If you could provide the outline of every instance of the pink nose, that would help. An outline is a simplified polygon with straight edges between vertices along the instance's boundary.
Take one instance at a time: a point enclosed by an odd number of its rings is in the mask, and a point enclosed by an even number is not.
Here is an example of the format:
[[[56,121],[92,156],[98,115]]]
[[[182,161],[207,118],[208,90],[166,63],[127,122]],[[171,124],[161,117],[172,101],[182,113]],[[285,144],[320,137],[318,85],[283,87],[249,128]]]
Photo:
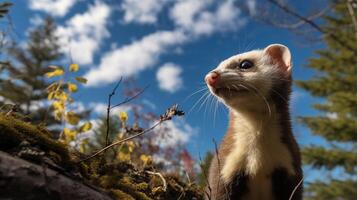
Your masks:
[[[215,72],[210,72],[210,73],[206,75],[205,80],[207,84],[213,87],[214,87],[219,78],[220,74],[219,76],[219,73]]]

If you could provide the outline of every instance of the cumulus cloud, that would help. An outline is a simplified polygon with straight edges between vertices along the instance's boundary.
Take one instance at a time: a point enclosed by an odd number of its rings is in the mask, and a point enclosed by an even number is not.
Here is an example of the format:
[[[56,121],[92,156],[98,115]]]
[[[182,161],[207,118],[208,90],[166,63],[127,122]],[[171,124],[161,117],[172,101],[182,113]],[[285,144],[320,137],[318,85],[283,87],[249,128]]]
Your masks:
[[[117,80],[121,77],[127,77],[135,75],[156,64],[161,54],[165,53],[168,48],[185,42],[187,38],[181,31],[159,31],[146,36],[140,40],[113,50],[105,54],[101,59],[99,67],[91,70],[84,76],[88,79],[88,86],[96,86],[110,83]]]
[[[168,92],[173,93],[180,89],[182,87],[183,83],[183,81],[181,77],[182,70],[179,66],[172,63],[167,63],[165,64],[159,68],[156,74],[156,78],[159,84],[159,88]]]
[[[67,14],[71,7],[75,6],[73,5],[79,0],[29,0],[29,7],[31,8],[29,9],[42,11],[54,16],[61,17]]]
[[[94,5],[89,6],[89,9],[85,13],[81,14],[77,14],[67,21],[64,26],[58,26],[57,32],[62,44],[69,49],[63,48],[64,53],[67,54],[70,52],[72,57],[76,63],[84,65],[92,63],[95,52],[99,49],[103,39],[110,36],[110,35],[107,29],[108,18],[109,18],[111,11],[110,7],[107,4],[97,1]]]
[[[156,23],[157,21],[157,16],[162,9],[166,3],[171,2],[168,0],[144,0],[146,1],[138,0],[124,0],[122,3],[121,7],[124,12],[124,17],[123,21],[126,23],[137,22],[135,23],[145,24],[149,24]]]
[[[246,2],[249,13],[254,16],[255,14],[256,16],[256,0],[249,0]]]
[[[161,146],[162,147],[169,147],[186,144],[190,139],[192,136],[196,134],[198,130],[194,128],[184,121],[185,120],[179,119],[175,119],[177,120],[171,120],[161,124],[155,131],[158,132],[165,130],[164,138],[159,134],[155,141],[157,145]]]
[[[210,0],[183,0],[177,2],[170,11],[170,16],[176,25],[197,36],[202,35],[209,35],[215,32],[220,32],[230,30],[235,30],[241,27],[246,22],[241,18],[237,18],[240,16],[241,12],[239,8],[235,6],[233,1],[231,0],[224,1],[223,3],[217,5],[214,1]]]
[[[147,69],[152,67],[157,64],[161,55],[168,52],[168,50],[180,46],[196,39],[202,35],[210,35],[216,32],[220,32],[237,29],[245,23],[244,19],[240,18],[240,9],[234,5],[232,0],[228,0],[219,4],[215,1],[211,0],[182,0],[175,2],[169,12],[175,26],[174,30],[168,31],[158,31],[150,34],[136,41],[118,48],[113,49],[103,55],[98,68],[91,69],[85,76],[88,80],[88,86],[102,86],[113,82],[117,80],[121,77],[125,77],[134,76]]]

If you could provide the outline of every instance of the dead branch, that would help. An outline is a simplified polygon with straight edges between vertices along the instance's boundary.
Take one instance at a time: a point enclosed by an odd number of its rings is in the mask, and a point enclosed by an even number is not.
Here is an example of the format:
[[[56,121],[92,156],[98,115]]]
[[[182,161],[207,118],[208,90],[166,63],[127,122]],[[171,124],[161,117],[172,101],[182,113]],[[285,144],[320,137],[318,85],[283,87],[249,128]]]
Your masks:
[[[163,184],[163,191],[165,191],[166,193],[167,187],[167,183],[165,179],[162,174],[158,172],[147,171],[145,172],[152,175],[156,175],[157,176],[162,180]]]
[[[130,136],[126,138],[115,142],[103,148],[92,155],[84,159],[80,160],[80,162],[82,162],[90,159],[102,153],[108,149],[117,145],[133,139],[142,135],[153,130],[154,129],[165,121],[171,120],[173,116],[180,116],[184,115],[184,112],[180,110],[178,110],[178,105],[176,104],[166,110],[165,114],[164,114],[160,116],[160,120],[154,124],[154,125],[149,128],[142,131],[134,135]]]
[[[123,101],[122,102],[117,104],[113,106],[111,104],[111,100],[113,96],[114,96],[117,89],[121,83],[122,81],[122,76],[115,86],[112,91],[108,96],[107,114],[106,119],[106,146],[108,146],[110,142],[109,142],[110,118],[110,113],[113,108],[123,105],[135,99],[145,91],[148,87],[147,85],[143,90],[140,91],[136,94],[130,97],[128,97]]]
[[[109,135],[110,119],[111,103],[111,98],[114,96],[117,89],[122,81],[122,76],[116,85],[113,89],[111,93],[109,94],[108,99],[107,111],[106,122],[106,146],[108,146],[109,142]]]
[[[129,102],[133,100],[143,93],[149,86],[146,86],[146,87],[134,95],[130,97],[128,97],[123,101],[122,102],[111,107],[110,109],[112,109],[116,107],[120,106]]]
[[[335,34],[324,29],[317,24],[312,20],[303,16],[292,9],[286,5],[277,0],[266,0],[277,7],[286,13],[298,19],[302,22],[309,25],[317,31],[327,36],[352,52],[356,52],[356,50],[347,42],[342,40]]]
[[[274,26],[282,28],[291,29],[295,29],[299,28],[307,23],[303,20],[300,20],[292,24],[290,23],[278,23],[272,20],[270,20],[269,23],[270,23]],[[305,18],[309,21],[311,21],[321,17],[331,9],[331,6],[327,6],[327,7],[318,12],[307,17]]]
[[[209,192],[205,191],[204,190],[205,194],[209,200],[211,200],[212,193],[212,189],[208,180],[208,177],[206,172],[203,167],[202,163],[202,159],[200,154],[199,157],[199,161],[200,161],[199,165],[201,169],[205,181],[207,186],[208,191]]]

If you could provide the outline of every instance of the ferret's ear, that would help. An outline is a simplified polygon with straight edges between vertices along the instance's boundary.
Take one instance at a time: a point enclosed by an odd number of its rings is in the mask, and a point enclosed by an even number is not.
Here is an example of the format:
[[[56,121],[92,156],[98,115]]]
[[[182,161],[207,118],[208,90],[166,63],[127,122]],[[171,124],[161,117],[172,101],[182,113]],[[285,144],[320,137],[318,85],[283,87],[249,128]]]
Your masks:
[[[264,49],[264,52],[270,56],[274,64],[277,64],[282,67],[288,72],[290,72],[292,66],[291,61],[291,56],[289,48],[283,45],[279,44],[271,44]]]

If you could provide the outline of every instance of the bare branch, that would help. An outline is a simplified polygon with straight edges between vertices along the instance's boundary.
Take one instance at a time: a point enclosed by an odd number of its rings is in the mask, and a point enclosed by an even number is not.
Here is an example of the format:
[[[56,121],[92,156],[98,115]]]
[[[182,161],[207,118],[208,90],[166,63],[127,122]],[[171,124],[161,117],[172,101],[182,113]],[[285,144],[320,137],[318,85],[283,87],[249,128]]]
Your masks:
[[[282,28],[292,29],[296,29],[306,24],[306,21],[302,20],[299,20],[298,22],[291,24],[283,23],[279,23],[272,21],[269,22],[274,26],[276,26]],[[309,21],[311,21],[321,17],[327,12],[331,9],[331,6],[329,6],[315,14],[311,15],[306,18]]]
[[[109,142],[109,135],[110,123],[110,119],[111,103],[111,98],[114,96],[117,89],[122,81],[122,76],[116,85],[113,89],[111,93],[109,94],[108,99],[107,111],[106,122],[106,137],[105,142],[106,140],[106,146],[108,146]]]
[[[204,191],[208,199],[211,200],[212,190],[212,189],[208,180],[208,177],[206,172],[203,167],[201,155],[199,153],[199,162],[200,160],[199,165],[200,167],[205,181],[207,186],[208,192],[206,191]]]
[[[117,145],[133,139],[142,135],[153,130],[154,129],[159,125],[163,123],[164,121],[171,120],[173,116],[180,116],[184,115],[184,112],[180,110],[178,110],[178,105],[176,104],[166,110],[165,114],[164,114],[160,116],[160,120],[154,124],[154,125],[149,128],[142,131],[136,134],[123,139],[115,142],[103,148],[92,155],[86,158],[79,161],[80,162],[82,162],[90,159],[104,152],[108,149]]]
[[[116,107],[118,107],[129,102],[133,100],[143,93],[149,86],[149,85],[147,86],[136,94],[130,97],[128,97],[123,101],[122,102],[111,107],[109,108],[112,109]]]
[[[333,40],[340,44],[342,46],[353,52],[357,52],[356,51],[349,43],[342,40],[336,35],[332,32],[329,32],[324,29],[318,25],[313,21],[301,15],[295,11],[284,4],[277,0],[266,0],[276,6],[288,14],[304,22],[309,25],[316,30],[321,33],[329,37]]]
[[[157,176],[162,180],[163,184],[163,191],[166,192],[167,188],[167,183],[165,179],[162,174],[158,172],[147,171],[145,172],[152,175],[156,175]]]

